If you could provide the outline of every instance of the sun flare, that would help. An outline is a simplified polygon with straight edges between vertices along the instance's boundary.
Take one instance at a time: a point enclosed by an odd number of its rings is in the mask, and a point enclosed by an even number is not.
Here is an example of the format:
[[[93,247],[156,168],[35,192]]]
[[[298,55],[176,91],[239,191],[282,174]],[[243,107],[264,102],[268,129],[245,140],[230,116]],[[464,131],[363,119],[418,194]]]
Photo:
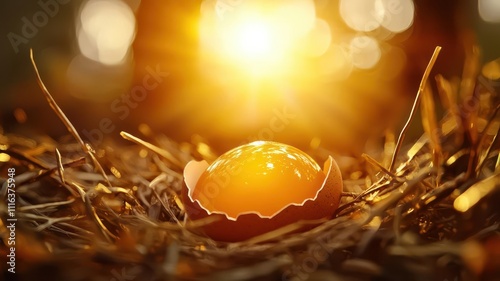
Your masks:
[[[210,59],[225,65],[230,65],[251,73],[267,76],[274,75],[290,71],[290,65],[297,63],[296,54],[305,45],[306,39],[314,30],[317,21],[315,11],[314,2],[310,0],[292,0],[288,1],[279,1],[270,3],[262,1],[246,2],[236,5],[221,15],[208,6],[203,9],[200,33],[203,50]]]
[[[290,37],[282,32],[276,22],[264,17],[258,16],[245,16],[234,22],[230,25],[225,26],[221,35],[222,38],[221,43],[222,59],[249,71],[253,73],[265,73],[278,72],[284,68],[284,60],[290,53]]]
[[[272,38],[271,33],[268,26],[263,22],[246,22],[236,28],[237,33],[235,37],[235,45],[233,51],[236,55],[239,55],[247,59],[255,59],[259,60],[274,55],[272,54],[278,50],[273,50]]]

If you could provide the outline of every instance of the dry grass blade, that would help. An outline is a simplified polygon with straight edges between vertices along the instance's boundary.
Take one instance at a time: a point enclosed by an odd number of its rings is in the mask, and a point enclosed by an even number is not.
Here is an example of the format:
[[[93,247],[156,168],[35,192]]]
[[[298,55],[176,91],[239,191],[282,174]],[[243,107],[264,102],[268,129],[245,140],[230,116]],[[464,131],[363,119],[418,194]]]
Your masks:
[[[86,193],[84,188],[78,184],[74,182],[66,182],[68,183],[64,186],[68,186],[68,189],[71,189],[71,187],[75,189],[76,189],[77,193],[82,201],[85,203],[86,197]],[[72,194],[74,194],[74,191],[72,191]]]
[[[48,90],[44,84],[39,73],[39,71],[34,60],[33,50],[30,48],[30,58],[37,77],[37,81],[40,87],[50,106],[63,123],[67,129],[74,138],[79,144],[84,152],[88,154],[92,159],[94,163],[99,170],[103,176],[107,181],[108,185],[110,185],[109,181],[104,170],[93,154],[93,150],[91,149],[90,145],[86,144],[80,136],[78,132],[61,109],[53,98]]]
[[[454,93],[451,83],[440,74],[435,75],[435,80],[437,85],[438,91],[442,105],[443,105],[444,109],[448,111],[458,115],[456,93]]]
[[[492,193],[500,187],[500,174],[496,174],[476,183],[470,187],[462,194],[455,199],[453,205],[455,209],[461,212],[466,212],[482,199]]]
[[[433,95],[429,85],[426,85],[423,92],[421,104],[422,118],[422,124],[425,132],[429,140],[433,155],[433,164],[437,171],[437,175],[436,186],[439,185],[440,172],[441,162],[443,159],[441,143],[441,131],[439,127],[436,115]]]
[[[26,211],[36,209],[40,209],[53,207],[70,204],[74,202],[76,200],[74,199],[68,199],[70,200],[63,201],[53,202],[41,204],[25,206],[20,207],[19,210],[20,211]]]
[[[20,181],[19,184],[23,184],[36,182],[44,178],[51,176],[57,169],[58,171],[58,167],[53,168],[41,169],[45,171],[39,172],[37,172],[33,177],[27,178],[23,181]],[[86,162],[84,158],[79,158],[66,163],[62,163],[62,168],[76,167],[81,165],[85,163]]]
[[[425,70],[418,89],[410,114],[398,138],[394,152],[391,161],[391,163],[388,170],[392,172],[400,149],[404,140],[405,135],[408,128],[414,116],[420,100],[420,96],[426,84],[431,71],[436,61],[440,51],[442,47],[438,46],[435,49],[433,54]]]
[[[408,161],[412,161],[417,155],[417,154],[421,152],[422,150],[426,145],[428,141],[426,137],[424,136],[422,136],[407,150],[406,154]],[[399,167],[400,169],[404,167]]]
[[[496,173],[500,172],[500,153],[499,155],[498,153],[496,162],[495,167],[495,171]]]
[[[100,172],[103,178],[110,187],[111,185],[111,183],[107,175],[102,166],[95,156],[93,149],[92,150],[89,144],[86,144],[87,150],[88,151],[87,154],[89,155],[92,160],[94,164]]]
[[[66,181],[64,175],[64,169],[62,161],[62,158],[60,153],[58,149],[56,147],[55,152],[56,156],[56,160],[59,176],[60,179],[63,184],[66,184]]]
[[[381,165],[384,167],[388,167],[390,164],[392,156],[392,154],[395,148],[396,142],[396,136],[394,130],[388,128],[385,132],[385,141],[383,151],[383,156]],[[386,169],[388,172],[387,168]]]
[[[116,240],[117,238],[114,234],[109,231],[107,227],[103,224],[103,220],[100,218],[91,202],[90,198],[89,198],[88,194],[85,194],[85,205],[87,213],[87,214],[93,221],[97,227],[98,230],[101,235],[106,241],[111,242],[111,238],[112,239]]]
[[[480,173],[483,166],[496,141],[499,133],[499,125],[500,125],[496,117],[500,109],[500,105],[497,105],[497,106],[494,111],[487,124],[483,131],[483,134],[478,144],[478,148],[480,149],[484,146],[486,141],[487,141],[488,131],[492,125],[497,125],[496,132],[488,145],[481,155],[481,153],[478,154],[478,164],[475,171],[476,172],[476,176],[479,176],[479,172]]]
[[[26,183],[35,182],[36,182],[46,177],[48,177],[55,173],[56,170],[60,171],[64,171],[64,168],[74,167],[79,166],[85,163],[85,158],[80,158],[67,163],[61,163],[61,165],[59,169],[59,164],[57,164],[58,166],[54,168],[47,170],[44,171],[29,179]],[[67,189],[73,196],[78,197],[78,195],[73,189],[69,188],[65,178],[64,177],[64,173],[59,173],[59,178],[64,187],[67,187]]]
[[[458,107],[457,96],[456,89],[454,89],[450,82],[441,75],[439,73],[435,78],[442,105],[446,111],[450,114],[454,124],[448,127],[453,128],[456,130],[455,136],[456,134],[455,143],[456,145],[460,145],[463,140],[463,130],[462,121]]]
[[[462,101],[467,101],[472,99],[475,93],[474,88],[475,90],[476,78],[480,70],[480,51],[478,46],[472,46],[466,54],[467,57],[465,61],[462,75],[462,79],[460,85],[460,92],[459,94]]]
[[[365,153],[363,153],[362,156],[366,161],[376,168],[380,169],[381,170],[386,174],[392,178],[397,178],[397,176],[395,174],[388,170],[384,167],[376,160],[369,155]]]
[[[165,200],[162,200],[162,199],[156,190],[153,189],[153,192],[156,198],[157,198],[161,205],[167,212],[174,221],[176,223],[180,226],[182,226],[182,225],[173,212],[169,205],[165,203]]]
[[[391,185],[392,181],[382,177],[377,181],[375,182],[368,188],[361,193],[356,195],[356,197],[352,200],[342,205],[340,205],[336,212],[338,214],[342,213],[343,210],[352,205],[363,200],[366,197],[370,195],[371,196],[375,194],[378,194],[379,192],[388,188],[392,186]],[[392,187],[395,188],[399,187],[402,183],[403,182],[395,181],[395,185],[393,186]]]
[[[42,80],[37,67],[34,58],[33,51],[34,50],[30,49],[30,58],[37,77],[37,81],[40,87],[50,106],[60,119],[66,127],[70,133],[80,145],[84,152],[89,152],[84,142],[77,131],[64,113],[61,109],[57,104],[44,84]]]
[[[430,191],[420,198],[420,202],[415,206],[417,210],[421,211],[427,209],[452,193],[458,186],[466,181],[466,173],[464,172],[454,178],[441,184],[440,186]]]
[[[467,109],[463,119],[466,135],[470,141],[471,145],[467,175],[470,176],[474,173],[477,161],[478,160],[477,149],[479,135],[477,125],[478,112],[479,106],[476,105],[480,102],[478,97],[479,91],[476,90],[476,80],[480,69],[479,64],[480,53],[478,46],[473,46],[471,50],[465,55],[469,58],[465,61],[460,88],[460,96],[462,101]]]
[[[128,140],[141,145],[158,154],[173,164],[178,167],[183,168],[183,166],[180,161],[169,152],[154,145],[150,143],[136,137],[126,132],[121,131],[120,134],[124,139]]]
[[[21,151],[19,151],[13,148],[9,148],[4,150],[0,148],[0,152],[6,153],[7,154],[12,157],[28,163],[36,167],[44,170],[48,170],[50,168],[46,166],[46,165],[36,158],[32,156]]]
[[[283,235],[291,233],[301,228],[305,225],[311,224],[315,225],[323,223],[328,219],[317,219],[319,220],[303,221],[299,221],[295,223],[287,225],[277,229],[252,238],[242,243],[244,245],[252,245],[274,240],[275,241],[280,239]]]
[[[371,213],[371,217],[382,216],[386,209],[395,204],[405,196],[413,191],[423,179],[427,177],[431,173],[435,170],[431,167],[425,167],[417,172],[412,178],[403,183],[401,188],[398,188],[402,191],[393,193],[388,197],[379,202],[377,206],[374,207]]]
[[[71,216],[55,218],[50,217],[42,215],[40,215],[29,213],[23,213],[22,215],[23,219],[29,220],[34,222],[37,226],[35,229],[35,231],[39,232],[44,230],[49,227],[51,227],[55,224],[62,223],[60,222],[72,221],[74,220],[83,218],[85,216]],[[41,220],[46,222],[42,224],[40,224],[37,222]]]
[[[48,217],[46,218],[47,220],[44,224],[38,225],[35,229],[35,231],[39,232],[44,230],[46,228],[53,227],[53,225],[64,222],[71,221],[85,217],[83,216],[78,216],[76,217],[68,217],[52,218]]]

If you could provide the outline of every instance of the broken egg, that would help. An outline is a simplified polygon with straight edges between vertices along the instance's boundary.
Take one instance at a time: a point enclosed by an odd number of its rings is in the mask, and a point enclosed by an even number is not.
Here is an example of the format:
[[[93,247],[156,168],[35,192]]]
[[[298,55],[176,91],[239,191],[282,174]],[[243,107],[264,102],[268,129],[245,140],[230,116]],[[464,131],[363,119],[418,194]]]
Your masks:
[[[182,198],[186,213],[190,220],[196,220],[208,217],[216,217],[214,222],[203,226],[201,230],[204,234],[217,241],[234,242],[246,240],[293,223],[305,220],[316,220],[324,218],[331,218],[338,206],[342,189],[342,180],[340,171],[335,161],[331,157],[326,161],[323,170],[309,155],[294,147],[276,142],[264,141],[256,141],[233,149],[220,156],[210,165],[205,161],[190,161],[184,169],[185,186],[182,192]],[[300,230],[306,230],[315,226],[310,225]]]

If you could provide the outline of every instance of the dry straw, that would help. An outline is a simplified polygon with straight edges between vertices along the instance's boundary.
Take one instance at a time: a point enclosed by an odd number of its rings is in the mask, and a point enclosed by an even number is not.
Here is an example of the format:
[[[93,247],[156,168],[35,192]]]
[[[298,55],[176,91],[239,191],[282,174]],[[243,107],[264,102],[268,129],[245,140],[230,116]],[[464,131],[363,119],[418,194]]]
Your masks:
[[[427,80],[439,52],[438,46],[425,72],[410,115],[396,142],[389,136],[384,147],[395,147],[388,159],[366,155],[359,159],[358,170],[346,175],[342,204],[334,217],[313,230],[298,234],[287,234],[306,222],[301,222],[240,243],[218,243],[190,231],[212,221],[187,221],[179,195],[183,184],[182,171],[185,164],[193,158],[213,159],[213,154],[205,144],[176,143],[161,135],[148,134],[149,141],[122,131],[121,136],[132,142],[131,146],[119,146],[109,141],[96,149],[83,140],[45,87],[32,58],[39,84],[50,105],[73,137],[73,141],[57,142],[45,136],[30,137],[0,133],[0,153],[9,155],[10,161],[0,165],[1,176],[5,175],[8,167],[16,167],[17,221],[16,253],[18,265],[17,274],[26,280],[326,280],[492,280],[498,277],[500,239],[498,226],[500,221],[498,209],[500,174],[499,144],[497,139],[500,122],[498,117],[499,97],[492,82],[479,74],[478,49],[472,49],[460,81],[451,81],[438,74],[436,82],[441,102],[436,101]],[[420,108],[424,135],[412,144],[404,143],[404,135]],[[5,246],[9,235],[6,227],[7,207],[3,198],[0,209],[3,220],[0,230]],[[7,180],[2,178],[1,196],[6,196]],[[442,118],[436,112],[440,105],[446,113]]]

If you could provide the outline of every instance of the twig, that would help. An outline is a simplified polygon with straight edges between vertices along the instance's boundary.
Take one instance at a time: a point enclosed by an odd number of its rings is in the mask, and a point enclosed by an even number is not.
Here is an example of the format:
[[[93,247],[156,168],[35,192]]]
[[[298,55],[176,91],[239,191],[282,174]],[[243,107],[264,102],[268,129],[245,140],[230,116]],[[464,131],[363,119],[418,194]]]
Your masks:
[[[106,226],[103,223],[101,219],[98,215],[94,207],[91,203],[91,201],[87,194],[85,194],[85,206],[87,211],[87,215],[92,218],[93,223],[94,222],[102,236],[107,242],[111,242],[113,238],[115,241],[117,238],[114,234],[110,232]]]
[[[58,149],[56,147],[55,151],[56,157],[56,161],[59,174],[60,179],[63,184],[66,184],[66,181],[64,177],[64,168],[62,162],[62,158],[60,153]]]
[[[54,202],[47,203],[34,205],[27,206],[23,206],[19,208],[19,211],[26,211],[34,209],[41,209],[49,207],[54,207],[69,204],[73,203],[76,200],[74,199],[70,199],[66,201]]]
[[[365,153],[363,153],[362,156],[366,161],[377,168],[381,170],[392,178],[397,178],[397,176],[395,174],[388,170],[384,167],[377,161],[369,155]]]
[[[48,227],[52,226],[54,224],[66,221],[72,221],[77,219],[84,218],[85,217],[80,215],[72,216],[55,218],[28,213],[23,213],[24,218],[28,218],[36,220],[46,220],[46,222],[42,224],[37,226],[35,230],[37,231],[41,231]]]
[[[87,154],[90,156],[93,161],[93,162],[101,173],[101,174],[108,185],[110,188],[112,185],[110,181],[109,178],[105,172],[102,166],[95,156],[94,152],[91,148],[89,144],[86,144],[88,150]]]
[[[38,173],[34,176],[27,179],[19,182],[19,185],[22,185],[38,181],[44,178],[53,174],[58,168],[59,167],[53,167],[55,168],[48,169],[40,173]],[[65,168],[78,166],[84,163],[85,163],[85,158],[79,158],[66,163],[62,163],[62,167]]]
[[[487,132],[500,109],[500,103],[495,109],[487,123],[483,131],[481,139],[479,141],[478,148],[481,148],[486,140]],[[492,148],[498,136],[499,132],[497,129],[497,131],[488,147],[485,152],[484,154],[484,158],[482,159],[477,159],[480,161],[477,166],[475,172],[477,177],[478,176],[484,164],[486,159]],[[479,157],[482,155],[476,155]]]
[[[50,106],[65,126],[70,133],[76,140],[80,145],[83,151],[89,155],[92,159],[94,163],[102,174],[106,180],[109,186],[111,186],[106,174],[102,167],[93,154],[93,151],[88,143],[87,145],[80,136],[78,132],[61,109],[53,98],[48,90],[44,84],[42,80],[35,62],[33,53],[33,49],[30,49],[30,58],[37,77],[37,81],[40,87]]]
[[[66,127],[69,132],[70,132],[80,145],[84,152],[89,152],[84,142],[77,131],[64,113],[61,109],[57,104],[49,92],[40,76],[39,71],[35,62],[33,53],[33,49],[30,49],[30,58],[37,77],[37,81],[40,87],[50,106],[56,114]]]
[[[119,134],[125,139],[134,142],[143,146],[160,155],[169,161],[173,164],[179,167],[183,166],[178,159],[174,157],[171,153],[154,145],[150,143],[140,139],[126,132],[123,131]]]
[[[396,160],[407,130],[414,116],[420,100],[420,96],[424,89],[431,71],[442,47],[438,46],[435,49],[433,54],[426,68],[420,83],[418,91],[416,96],[409,116],[398,138],[394,152],[391,161],[388,171],[393,171]]]
[[[7,154],[12,157],[29,163],[37,167],[38,168],[46,170],[49,169],[46,165],[39,160],[27,154],[25,154],[18,150],[13,148],[8,148],[10,149],[2,150],[0,148],[0,152],[6,153]]]
[[[424,131],[427,135],[432,153],[432,162],[437,170],[436,174],[437,174],[436,178],[434,182],[435,186],[439,185],[441,177],[441,167],[443,159],[441,143],[441,130],[437,120],[435,109],[434,98],[431,90],[430,85],[426,84],[423,92],[421,98],[421,103],[422,123]]]

